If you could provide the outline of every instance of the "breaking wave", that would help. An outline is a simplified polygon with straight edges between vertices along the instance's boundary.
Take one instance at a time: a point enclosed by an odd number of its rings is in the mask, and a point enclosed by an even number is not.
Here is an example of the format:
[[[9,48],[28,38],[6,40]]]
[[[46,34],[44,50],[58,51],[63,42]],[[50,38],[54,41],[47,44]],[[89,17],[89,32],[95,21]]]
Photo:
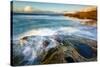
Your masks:
[[[86,30],[82,29],[84,30],[78,28],[72,27],[63,27],[59,28],[48,28],[34,29],[23,33],[18,36],[16,36],[18,37],[14,39],[19,39],[24,37],[27,36],[46,36],[59,35],[67,35],[65,36],[69,35],[73,35],[82,37],[90,39],[96,40],[96,36],[92,33],[90,31]]]

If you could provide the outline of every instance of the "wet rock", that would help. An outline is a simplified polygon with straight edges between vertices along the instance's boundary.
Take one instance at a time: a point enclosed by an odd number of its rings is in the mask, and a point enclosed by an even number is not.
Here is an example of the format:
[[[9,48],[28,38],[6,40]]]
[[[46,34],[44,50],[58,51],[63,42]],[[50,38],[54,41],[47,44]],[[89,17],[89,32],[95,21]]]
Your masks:
[[[42,36],[44,37],[36,36],[30,36],[22,38],[21,40],[27,41],[27,43],[25,42],[23,42],[27,45],[23,46],[20,46],[20,42],[16,43],[18,44],[12,44],[14,45],[13,48],[14,52],[13,50],[14,55],[12,56],[14,56],[14,60],[15,60],[13,64],[20,65],[24,65],[27,64],[25,65],[36,64],[47,64],[62,63],[67,63],[78,62],[91,61],[95,61],[97,58],[97,45],[96,41],[94,41],[92,40],[74,36],[57,35],[56,35],[52,36]],[[28,56],[27,60],[24,61],[23,60],[25,59],[21,58],[23,56],[19,56],[23,54],[20,53],[23,51],[22,48],[25,49],[23,48],[27,46],[29,46],[33,49],[30,51],[28,51],[36,54],[34,55],[33,53],[32,56],[34,56],[38,57],[33,60],[33,59],[30,61],[26,61],[30,59],[29,58]],[[22,63],[21,64],[17,63],[22,60],[23,61]],[[17,60],[15,59],[19,59]],[[18,57],[15,57],[16,56]]]
[[[20,39],[24,40],[27,40],[29,38],[26,36]]]
[[[46,47],[48,46],[50,42],[48,40],[44,40],[46,41],[43,41],[43,46]]]
[[[69,57],[65,57],[65,61],[66,59],[67,63],[71,63],[76,62],[72,59],[74,58]]]
[[[65,63],[66,62],[64,58],[64,53],[62,49],[61,48],[61,47],[57,48],[53,48],[49,50],[45,56],[42,61],[42,64],[48,64],[61,63]]]

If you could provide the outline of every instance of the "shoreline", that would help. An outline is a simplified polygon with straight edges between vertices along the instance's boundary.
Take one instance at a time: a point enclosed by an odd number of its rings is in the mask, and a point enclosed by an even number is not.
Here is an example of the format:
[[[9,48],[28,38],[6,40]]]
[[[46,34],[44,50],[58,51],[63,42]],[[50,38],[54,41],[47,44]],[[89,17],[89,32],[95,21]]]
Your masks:
[[[74,17],[64,16],[67,18],[71,20],[78,21],[82,24],[84,25],[96,27],[97,25],[97,20],[89,19],[82,19]]]

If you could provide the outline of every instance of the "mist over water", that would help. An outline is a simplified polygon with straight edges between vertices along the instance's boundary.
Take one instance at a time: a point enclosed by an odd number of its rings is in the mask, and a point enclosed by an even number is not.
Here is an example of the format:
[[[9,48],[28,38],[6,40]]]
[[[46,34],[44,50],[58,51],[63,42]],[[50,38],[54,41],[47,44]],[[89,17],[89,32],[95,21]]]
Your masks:
[[[21,58],[21,62],[19,64],[25,65],[32,64],[40,64],[41,57],[42,57],[41,55],[49,50],[49,49],[57,47],[60,44],[58,43],[64,40],[64,39],[67,40],[68,36],[75,36],[88,39],[93,40],[97,40],[96,33],[97,33],[96,29],[98,28],[95,27],[82,25],[79,21],[75,21],[73,18],[73,20],[66,18],[68,17],[61,16],[57,16],[41,15],[14,15],[13,18],[13,36],[12,34],[13,38],[13,47],[14,51],[13,51],[15,55],[22,55],[20,56],[24,58]],[[82,44],[83,46],[81,47],[86,48],[91,52],[90,54],[87,53],[88,56],[90,56],[90,55],[92,52],[90,48],[87,47],[89,46],[85,46]],[[20,39],[24,38],[25,37],[26,37],[24,42],[20,42]],[[83,56],[85,54],[81,52]],[[73,42],[70,43],[74,44]],[[80,46],[77,47],[81,48]],[[23,45],[21,46],[18,45]],[[87,51],[82,51],[85,52]],[[78,40],[77,38],[76,40]]]

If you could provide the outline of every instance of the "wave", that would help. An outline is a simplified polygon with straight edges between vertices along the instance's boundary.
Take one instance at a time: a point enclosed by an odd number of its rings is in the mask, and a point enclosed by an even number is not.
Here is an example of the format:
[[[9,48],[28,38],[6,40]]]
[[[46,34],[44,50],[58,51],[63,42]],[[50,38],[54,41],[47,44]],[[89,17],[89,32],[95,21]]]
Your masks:
[[[80,27],[80,29],[75,27],[61,27],[59,28],[45,28],[33,29],[23,33],[18,36],[17,35],[17,39],[20,39],[26,36],[47,36],[60,35],[64,35],[69,36],[67,35],[72,36],[73,36],[73,35],[82,37],[91,39],[96,40],[96,34],[89,32],[91,31],[85,30],[83,28],[83,31]]]

